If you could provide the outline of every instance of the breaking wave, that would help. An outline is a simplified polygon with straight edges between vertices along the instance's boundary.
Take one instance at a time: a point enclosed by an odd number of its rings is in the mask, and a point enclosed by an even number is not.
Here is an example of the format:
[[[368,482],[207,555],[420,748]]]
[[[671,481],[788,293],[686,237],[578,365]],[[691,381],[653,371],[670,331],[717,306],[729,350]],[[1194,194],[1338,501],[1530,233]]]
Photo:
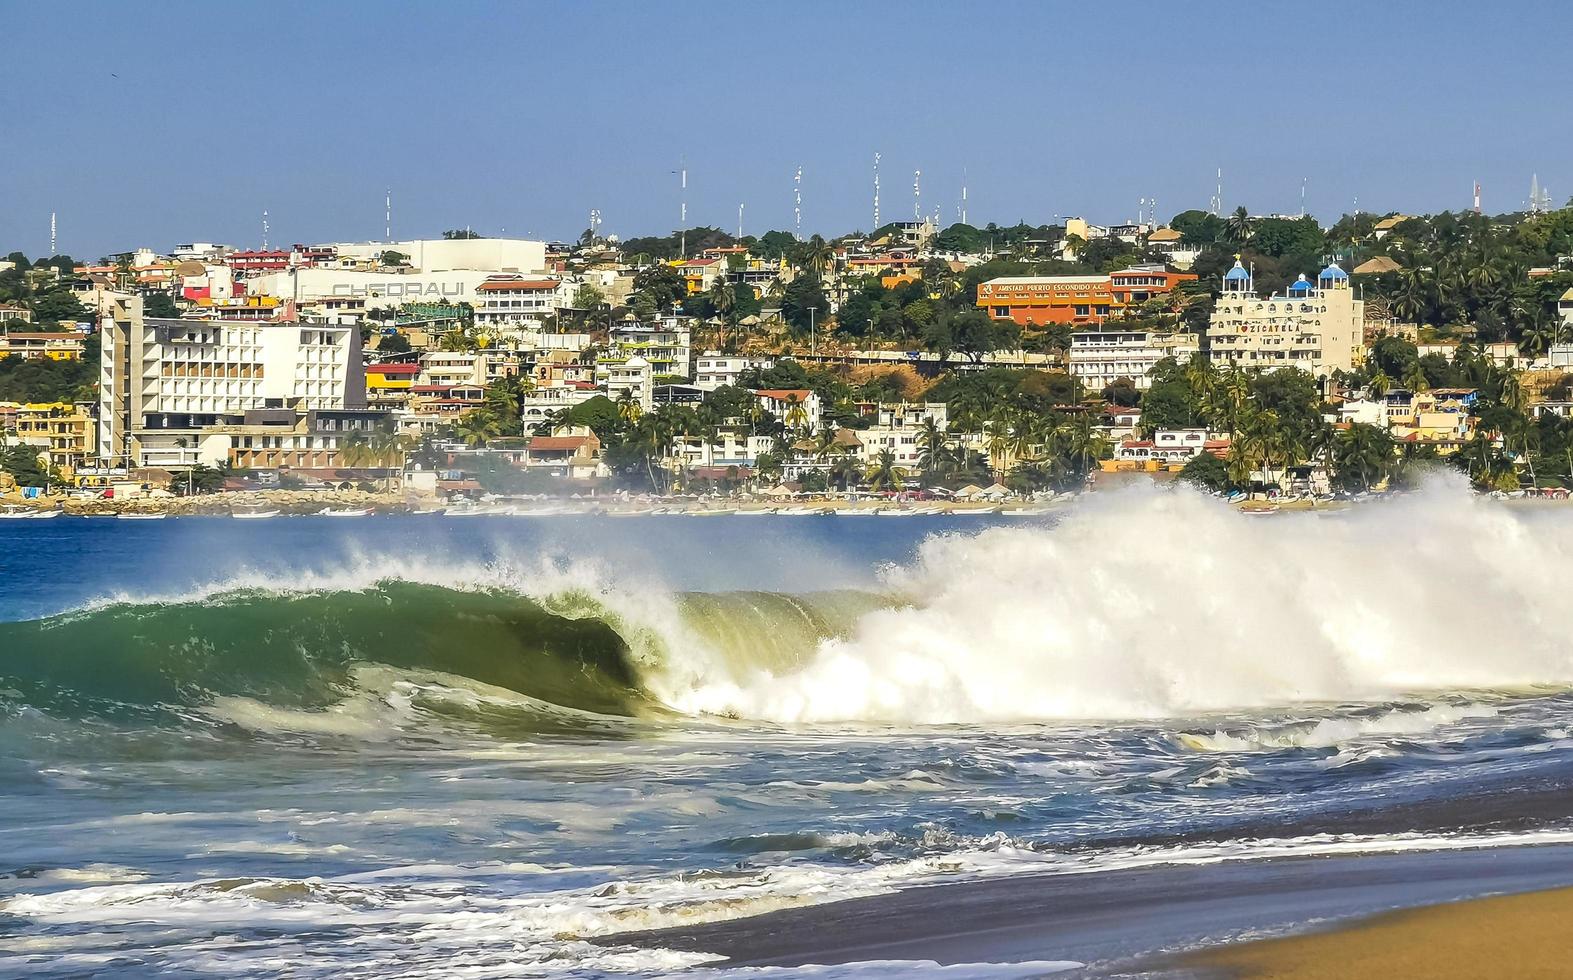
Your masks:
[[[1402,500],[1358,508],[1331,520],[1314,513],[1247,519],[1216,501],[1181,489],[1120,492],[1087,500],[1054,527],[1006,527],[927,538],[911,565],[889,571],[875,591],[676,593],[605,582],[538,589],[370,569],[358,580],[284,588],[259,582],[175,600],[120,600],[49,618],[0,625],[0,695],[53,713],[185,709],[297,731],[355,730],[355,698],[371,698],[373,713],[397,697],[455,697],[479,711],[503,703],[601,716],[706,715],[785,723],[852,722],[919,724],[1167,717],[1307,702],[1381,701],[1412,693],[1566,685],[1573,677],[1562,594],[1573,573],[1573,524],[1558,514],[1475,499],[1455,485],[1441,485]],[[1312,729],[1206,736],[1196,747],[1220,749],[1333,742],[1350,733]],[[1373,729],[1435,724],[1439,719],[1394,717],[1374,722]]]

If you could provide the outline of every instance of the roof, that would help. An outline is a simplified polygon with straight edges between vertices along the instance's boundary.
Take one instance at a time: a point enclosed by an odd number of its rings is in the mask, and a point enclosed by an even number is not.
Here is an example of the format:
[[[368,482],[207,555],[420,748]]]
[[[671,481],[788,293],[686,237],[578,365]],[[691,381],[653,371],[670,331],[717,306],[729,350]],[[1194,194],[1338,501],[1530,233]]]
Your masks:
[[[1348,278],[1348,274],[1335,263],[1328,265],[1318,276],[1318,279],[1342,280]]]
[[[1160,228],[1153,231],[1148,237],[1149,242],[1172,242],[1181,240],[1182,234],[1178,231],[1171,228]]]
[[[999,277],[985,281],[981,286],[989,286],[997,284],[1052,284],[1075,285],[1084,284],[1089,285],[1106,283],[1109,277],[1096,275],[1087,276],[1011,276]]]
[[[1387,217],[1376,223],[1374,230],[1391,230],[1404,221],[1409,220],[1407,216],[1400,214]]]
[[[531,439],[528,445],[529,451],[576,451],[592,441],[592,436],[536,436]]]
[[[495,291],[541,290],[556,290],[561,284],[561,280],[551,279],[510,279],[508,280],[488,280],[476,287],[478,291],[490,292]]]
[[[1353,274],[1360,275],[1380,274],[1394,272],[1402,268],[1398,263],[1388,256],[1376,256],[1359,265],[1353,270]]]
[[[421,369],[420,364],[402,363],[367,364],[365,368],[366,373],[389,374],[406,374],[411,375],[419,373]]]
[[[761,389],[754,392],[757,397],[781,401],[786,401],[794,397],[800,401],[805,401],[814,393],[807,389]]]
[[[1225,281],[1244,281],[1249,279],[1250,275],[1237,258],[1235,265],[1224,276]]]

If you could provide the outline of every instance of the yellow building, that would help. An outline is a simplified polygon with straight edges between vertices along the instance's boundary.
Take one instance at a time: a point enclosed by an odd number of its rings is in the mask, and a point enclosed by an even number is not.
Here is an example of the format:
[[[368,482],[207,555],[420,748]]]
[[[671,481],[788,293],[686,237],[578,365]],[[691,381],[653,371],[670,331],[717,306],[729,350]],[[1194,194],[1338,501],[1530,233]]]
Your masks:
[[[27,359],[80,360],[85,349],[83,334],[68,332],[10,331],[0,336],[0,357],[15,356]]]
[[[17,406],[15,423],[18,442],[38,448],[50,467],[67,471],[80,467],[87,457],[94,442],[94,421],[84,406],[61,402],[24,404]]]

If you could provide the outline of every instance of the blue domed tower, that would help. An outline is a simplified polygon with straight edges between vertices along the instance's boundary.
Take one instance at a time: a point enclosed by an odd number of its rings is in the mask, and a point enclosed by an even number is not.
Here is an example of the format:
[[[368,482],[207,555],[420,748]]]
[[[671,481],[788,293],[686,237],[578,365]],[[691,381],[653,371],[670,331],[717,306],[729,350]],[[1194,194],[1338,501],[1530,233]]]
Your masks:
[[[1313,289],[1312,283],[1308,281],[1306,275],[1302,273],[1295,282],[1288,287],[1288,295],[1292,297],[1301,298],[1309,297]]]
[[[1350,282],[1350,276],[1335,263],[1331,263],[1318,275],[1317,284],[1318,288],[1323,290],[1340,289],[1348,289]]]
[[[1227,293],[1254,293],[1254,284],[1253,277],[1243,266],[1239,255],[1237,255],[1235,264],[1223,277],[1222,292]]]

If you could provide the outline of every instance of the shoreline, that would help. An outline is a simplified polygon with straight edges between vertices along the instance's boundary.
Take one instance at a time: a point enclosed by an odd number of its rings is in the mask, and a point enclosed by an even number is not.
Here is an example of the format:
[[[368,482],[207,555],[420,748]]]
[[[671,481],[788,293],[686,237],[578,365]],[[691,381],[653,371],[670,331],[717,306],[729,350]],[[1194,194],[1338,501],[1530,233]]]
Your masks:
[[[698,501],[690,498],[503,498],[477,505],[452,505],[433,498],[356,490],[314,491],[288,490],[259,490],[181,496],[114,499],[70,497],[23,498],[12,495],[0,496],[0,510],[78,517],[153,514],[171,516],[229,517],[236,511],[277,510],[277,516],[313,516],[325,509],[366,509],[375,514],[422,514],[455,513],[479,516],[720,516],[753,515],[810,516],[868,516],[876,514],[905,517],[994,516],[1044,516],[1067,509],[1075,499],[1067,495],[1040,502],[976,503],[967,502],[812,499],[781,501],[754,499]]]
[[[1030,874],[919,885],[884,895],[848,899],[679,928],[609,935],[592,942],[705,953],[722,957],[715,966],[740,967],[831,965],[876,960],[926,960],[944,965],[983,962],[1076,961],[1085,965],[1066,977],[1143,976],[1199,979],[1230,975],[1236,964],[1190,959],[1254,947],[1234,944],[1271,935],[1311,941],[1306,928],[1357,928],[1360,920],[1401,910],[1510,893],[1536,893],[1573,888],[1573,844],[1545,844],[1470,849],[1245,859],[1054,874]],[[1335,971],[1309,977],[1361,975]]]
[[[1473,980],[1481,977],[1548,978],[1568,976],[1573,969],[1573,933],[1566,927],[1573,918],[1573,887],[1426,905],[1382,914],[1330,930],[1243,942],[1184,955],[1176,961],[1182,971],[1242,980],[1334,980],[1352,977],[1425,977],[1429,980]]]

